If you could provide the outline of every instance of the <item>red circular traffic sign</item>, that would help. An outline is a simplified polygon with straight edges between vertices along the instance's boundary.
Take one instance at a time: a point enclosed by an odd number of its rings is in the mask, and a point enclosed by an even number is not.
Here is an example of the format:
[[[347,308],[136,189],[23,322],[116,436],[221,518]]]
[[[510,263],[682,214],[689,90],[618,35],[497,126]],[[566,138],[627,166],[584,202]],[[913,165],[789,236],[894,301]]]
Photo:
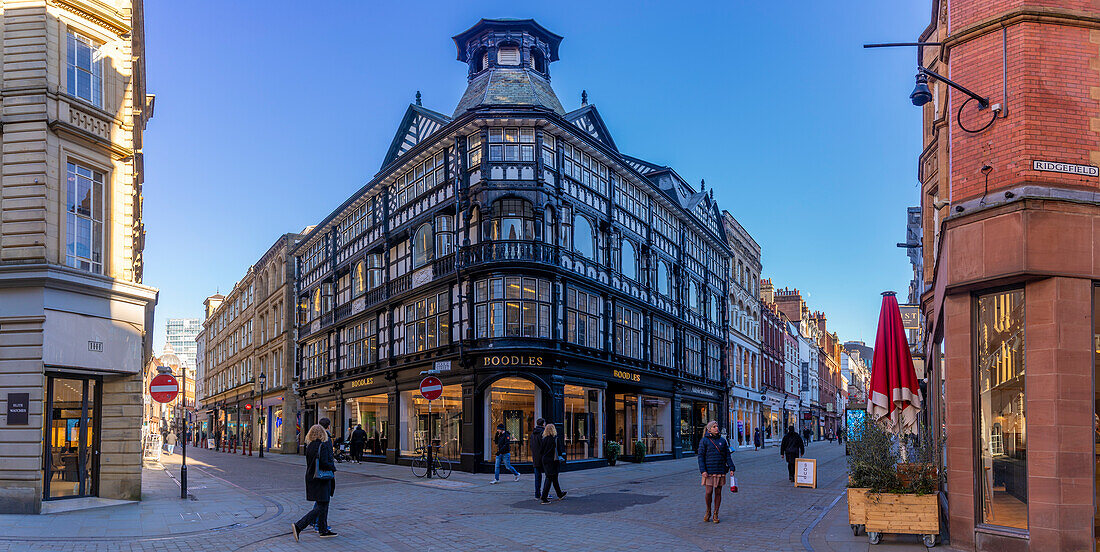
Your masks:
[[[442,384],[440,380],[433,376],[428,376],[421,381],[419,389],[422,397],[429,401],[438,399],[442,394]]]
[[[149,391],[152,399],[158,402],[165,403],[170,402],[176,398],[179,392],[179,385],[177,379],[173,376],[169,374],[160,374],[153,378],[149,385]]]

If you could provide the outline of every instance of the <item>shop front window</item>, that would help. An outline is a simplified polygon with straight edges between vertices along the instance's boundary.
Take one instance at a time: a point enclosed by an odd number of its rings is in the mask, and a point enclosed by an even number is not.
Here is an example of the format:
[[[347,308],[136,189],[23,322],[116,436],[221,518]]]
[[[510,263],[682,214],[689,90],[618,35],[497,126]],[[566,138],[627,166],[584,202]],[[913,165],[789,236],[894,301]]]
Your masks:
[[[388,443],[387,423],[389,416],[389,403],[387,394],[383,394],[346,399],[348,426],[353,427],[360,424],[367,435],[367,439],[364,449],[365,454],[381,456],[385,454]]]
[[[442,455],[456,463],[460,458],[460,431],[462,416],[462,391],[460,385],[444,385],[442,395],[439,399],[432,401],[430,414],[428,401],[422,398],[418,389],[401,392],[400,412],[401,414],[399,432],[401,437],[401,454],[407,456],[416,455],[416,448],[426,446],[430,427],[432,441]]]
[[[641,395],[621,395],[615,395],[616,431],[616,437],[623,445],[623,455],[633,455],[637,442],[645,444],[647,454],[659,454],[671,452],[672,430],[672,408],[671,399]]]
[[[488,413],[486,417],[487,425],[485,429],[485,460],[493,460],[496,452],[494,441],[498,425],[503,423],[511,438],[511,462],[528,462],[532,461],[529,439],[535,423],[541,412],[541,393],[535,384],[525,379],[516,377],[507,377],[494,382],[488,391]]]
[[[602,457],[602,391],[597,389],[571,385],[565,385],[564,390],[565,424],[565,433],[564,437],[567,450],[567,459],[572,460]]]
[[[317,420],[315,423],[319,423],[320,419],[324,417],[329,419],[330,423],[328,430],[334,437],[340,437],[339,433],[341,425],[338,417],[339,403],[335,400],[319,402]]]
[[[1027,494],[1027,449],[1025,407],[1025,375],[1024,290],[1019,289],[982,295],[977,298],[976,358],[979,417],[978,444],[980,449],[978,481],[983,523],[1022,529],[1028,529]]]
[[[270,428],[272,428],[268,439],[269,448],[281,449],[283,442],[283,411],[282,407],[274,407],[272,411]]]
[[[638,396],[632,395],[616,394],[615,399],[615,422],[616,434],[615,438],[622,446],[622,455],[628,456],[633,454],[635,443],[638,439],[638,429],[639,425],[638,414]]]

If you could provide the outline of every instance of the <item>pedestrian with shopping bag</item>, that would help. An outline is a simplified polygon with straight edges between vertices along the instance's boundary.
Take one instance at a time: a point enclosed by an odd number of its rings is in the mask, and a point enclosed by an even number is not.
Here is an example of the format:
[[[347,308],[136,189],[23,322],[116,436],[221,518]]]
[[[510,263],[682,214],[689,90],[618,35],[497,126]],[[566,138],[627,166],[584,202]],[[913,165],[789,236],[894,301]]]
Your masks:
[[[316,424],[307,432],[306,439],[307,445],[305,450],[306,464],[305,482],[306,486],[306,499],[315,503],[313,509],[292,525],[292,535],[297,543],[301,532],[315,522],[322,538],[333,537],[337,535],[328,525],[327,518],[331,497],[334,493],[335,483],[335,466],[333,444],[324,425]]]
[[[789,481],[794,483],[795,479],[795,461],[804,454],[805,446],[801,436],[800,437],[793,427],[788,426],[784,437],[781,443],[780,450],[781,457],[785,457],[788,465]]]
[[[706,513],[704,517],[704,522],[719,523],[719,511],[722,500],[722,488],[726,483],[726,475],[731,476],[731,482],[735,471],[735,466],[732,460],[730,443],[721,435],[717,421],[711,421],[707,424],[704,437],[700,441],[697,455],[702,484],[705,490]],[[731,490],[735,490],[735,484],[731,484]]]

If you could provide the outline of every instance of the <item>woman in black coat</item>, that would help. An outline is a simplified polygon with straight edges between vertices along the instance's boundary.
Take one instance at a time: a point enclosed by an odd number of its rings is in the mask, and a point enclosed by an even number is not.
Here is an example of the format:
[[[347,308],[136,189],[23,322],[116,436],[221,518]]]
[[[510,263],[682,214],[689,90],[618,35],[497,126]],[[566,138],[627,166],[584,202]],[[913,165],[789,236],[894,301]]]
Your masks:
[[[318,468],[323,471],[335,472],[335,466],[332,442],[323,426],[318,424],[311,427],[306,436],[307,445],[305,451],[307,469],[305,474],[306,490],[306,499],[315,503],[313,509],[292,525],[292,534],[297,542],[302,530],[316,522],[321,538],[337,536],[327,525],[327,520],[330,498],[334,493],[335,483],[334,478],[316,478],[316,472]]]
[[[542,439],[538,447],[539,458],[538,463],[545,474],[545,478],[540,499],[540,504],[549,504],[548,496],[551,484],[552,484],[559,500],[564,498],[568,494],[560,489],[558,478],[561,462],[560,457],[564,455],[564,448],[560,444],[554,424],[549,423],[544,426]]]
[[[701,439],[697,453],[699,467],[702,477],[702,484],[705,489],[706,514],[703,522],[710,522],[719,523],[719,511],[722,500],[722,488],[726,483],[725,479],[728,472],[731,476],[735,470],[730,454],[730,445],[720,434],[717,421],[712,421],[707,424],[705,434]],[[713,518],[711,504],[713,500]]]

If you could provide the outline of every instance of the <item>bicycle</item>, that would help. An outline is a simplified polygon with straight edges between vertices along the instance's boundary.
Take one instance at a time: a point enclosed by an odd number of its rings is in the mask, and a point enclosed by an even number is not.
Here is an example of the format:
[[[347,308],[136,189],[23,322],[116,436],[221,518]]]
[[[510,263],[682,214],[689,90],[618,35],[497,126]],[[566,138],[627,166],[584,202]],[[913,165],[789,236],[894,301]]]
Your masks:
[[[433,446],[432,465],[433,466],[432,473],[437,476],[444,479],[448,478],[451,473],[452,469],[450,460],[442,456],[439,451],[440,445]],[[414,477],[423,478],[428,475],[427,447],[423,446],[419,446],[413,450],[417,455],[412,459],[411,467]]]

